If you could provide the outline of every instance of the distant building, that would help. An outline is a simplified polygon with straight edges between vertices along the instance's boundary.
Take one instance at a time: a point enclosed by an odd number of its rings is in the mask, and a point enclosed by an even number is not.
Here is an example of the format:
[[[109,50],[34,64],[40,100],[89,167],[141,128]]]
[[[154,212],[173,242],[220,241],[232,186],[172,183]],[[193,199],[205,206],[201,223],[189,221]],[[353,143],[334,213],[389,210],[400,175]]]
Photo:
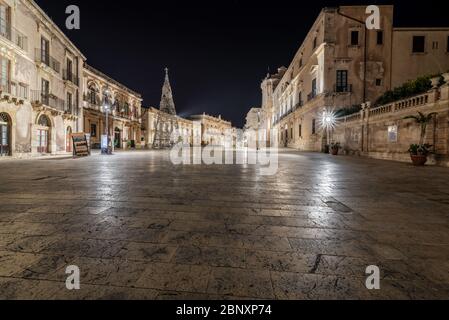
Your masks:
[[[201,115],[194,115],[190,117],[190,119],[201,124],[201,145],[214,145],[225,146],[226,142],[226,134],[231,133],[232,131],[232,126],[231,122],[222,119],[221,115],[217,117],[211,116],[204,113]]]
[[[350,108],[369,101],[374,103],[384,92],[419,76],[444,72],[449,69],[449,28],[393,28],[393,6],[380,6],[381,14],[381,30],[367,30],[365,23],[367,6],[342,6],[337,8],[324,8],[319,15],[287,69],[281,68],[277,74],[267,76],[262,83],[262,97],[263,123],[270,135],[267,139],[276,139],[279,145],[310,151],[322,151],[327,139],[321,127],[323,110]]]
[[[108,125],[109,135],[115,149],[124,149],[140,147],[141,137],[141,106],[142,100],[141,95],[133,91],[99,71],[89,65],[85,64],[83,71],[83,86],[84,90],[83,101],[83,106],[84,132],[89,134],[92,148],[100,149],[101,144],[101,136],[106,134],[106,105],[109,109],[108,114]]]
[[[260,129],[261,119],[261,115],[262,109],[260,108],[251,108],[249,112],[247,113],[245,127],[244,125],[244,130],[258,130]]]
[[[181,142],[188,144],[193,144],[195,137],[199,137],[200,133],[194,130],[193,121],[177,116],[176,111],[173,94],[169,78],[168,70],[166,67],[165,72],[165,78],[162,90],[161,100],[159,109],[151,107],[144,110],[143,123],[143,128],[145,133],[146,147],[151,148],[168,148],[172,146],[176,143]]]

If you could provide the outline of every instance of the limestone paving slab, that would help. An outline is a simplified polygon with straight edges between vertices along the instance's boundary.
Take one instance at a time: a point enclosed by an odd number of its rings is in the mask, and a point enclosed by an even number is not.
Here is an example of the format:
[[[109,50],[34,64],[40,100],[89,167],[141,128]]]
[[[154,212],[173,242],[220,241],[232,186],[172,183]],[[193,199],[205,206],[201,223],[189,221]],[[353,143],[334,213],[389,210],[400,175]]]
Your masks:
[[[173,166],[166,151],[117,152],[111,157],[94,156],[81,159],[4,161],[0,164],[0,299],[336,299],[449,299],[449,169],[437,167],[416,168],[408,164],[349,157],[333,157],[323,154],[280,151],[278,174],[271,176],[260,176],[255,165]],[[68,291],[65,286],[66,268],[71,265],[80,267],[81,290]],[[366,289],[366,268],[370,265],[379,266],[381,274],[381,290]]]

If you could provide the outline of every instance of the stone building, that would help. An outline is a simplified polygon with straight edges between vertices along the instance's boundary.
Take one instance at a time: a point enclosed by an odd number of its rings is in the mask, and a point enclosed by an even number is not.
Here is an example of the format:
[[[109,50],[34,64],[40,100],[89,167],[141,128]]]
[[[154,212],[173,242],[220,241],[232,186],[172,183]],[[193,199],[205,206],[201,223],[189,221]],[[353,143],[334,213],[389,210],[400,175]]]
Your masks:
[[[141,116],[142,118],[141,106],[142,100],[141,95],[135,92],[87,64],[85,64],[83,70],[83,85],[84,89],[83,100],[83,122],[84,132],[90,135],[91,145],[93,149],[99,149],[101,145],[101,136],[106,134],[106,108],[108,108],[108,125],[109,135],[115,149],[126,149],[140,147],[142,135],[141,134]]]
[[[226,136],[227,134],[231,135],[233,131],[231,122],[222,119],[221,115],[217,117],[211,116],[204,113],[201,115],[194,115],[190,117],[190,119],[201,124],[201,145],[210,145],[225,146],[228,137]]]
[[[174,102],[173,91],[171,86],[168,71],[168,67],[165,70],[165,77],[162,89],[161,99],[159,109],[153,108],[155,107],[144,108],[143,113],[143,127],[145,138],[145,144],[147,148],[168,148],[176,143],[181,142],[188,144],[193,144],[195,137],[199,135],[198,130],[194,131],[194,125],[193,121],[179,117],[176,112],[176,108]]]
[[[82,95],[82,84],[80,77],[85,57],[41,9],[32,0],[1,0],[0,5],[0,156],[26,157],[45,154],[63,154],[71,151],[71,144],[70,133],[83,130],[80,115],[80,102]]]
[[[262,109],[260,108],[251,108],[249,112],[247,113],[245,127],[244,125],[244,130],[258,130],[260,129],[261,119],[261,113]]]
[[[365,25],[367,6],[342,6],[337,8],[326,8],[322,10],[287,69],[281,68],[277,74],[268,76],[262,83],[262,112],[266,129],[270,132],[270,139],[276,139],[280,146],[290,147],[308,151],[322,151],[327,139],[321,124],[324,110],[348,109],[369,101],[374,102],[384,92],[418,76],[443,72],[449,69],[448,40],[449,28],[430,29],[426,28],[397,29],[393,27],[393,6],[380,6],[381,30],[368,30]]]
[[[420,112],[424,114],[436,113],[436,115],[428,126],[424,142],[432,145],[431,163],[445,166],[449,166],[449,73],[444,74],[445,83],[439,86],[439,77],[433,80],[433,88],[427,92],[383,105],[375,106],[364,104],[361,111],[338,119],[338,124],[332,132],[332,140],[341,143],[344,154],[358,155],[381,159],[411,162],[408,150],[411,143],[420,143],[421,127],[412,120],[403,118],[414,115]]]
[[[190,120],[182,118],[178,116],[172,116],[153,107],[148,108],[143,108],[143,129],[145,137],[145,146],[148,148],[153,148],[155,143],[154,138],[156,134],[156,129],[158,125],[158,118],[160,123],[160,130],[165,130],[167,135],[171,137],[172,132],[170,126],[175,123],[179,131],[178,141],[174,141],[170,137],[169,145],[182,141],[187,144],[193,144],[195,140],[194,139],[200,135],[200,130],[194,130],[194,122]]]

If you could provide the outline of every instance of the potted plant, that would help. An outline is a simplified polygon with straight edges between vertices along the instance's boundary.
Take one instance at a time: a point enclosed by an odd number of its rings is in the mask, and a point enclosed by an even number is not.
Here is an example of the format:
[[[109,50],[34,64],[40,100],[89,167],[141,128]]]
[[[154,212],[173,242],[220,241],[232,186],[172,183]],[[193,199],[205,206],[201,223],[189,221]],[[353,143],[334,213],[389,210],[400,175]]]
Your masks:
[[[339,152],[340,148],[341,150],[341,145],[338,141],[337,143],[331,143],[330,147],[331,153],[332,155],[337,156]]]
[[[420,140],[419,144],[412,144],[408,151],[410,154],[412,162],[416,166],[424,166],[427,161],[427,156],[431,153],[430,148],[433,147],[429,144],[425,144],[424,142],[428,125],[433,118],[437,113],[431,113],[427,115],[423,114],[422,112],[418,112],[418,116],[408,116],[403,119],[412,119],[420,126],[421,130],[420,136]]]
[[[431,153],[430,148],[433,147],[429,144],[412,144],[409,149],[409,151],[413,165],[418,166],[423,166],[426,164],[428,155]]]

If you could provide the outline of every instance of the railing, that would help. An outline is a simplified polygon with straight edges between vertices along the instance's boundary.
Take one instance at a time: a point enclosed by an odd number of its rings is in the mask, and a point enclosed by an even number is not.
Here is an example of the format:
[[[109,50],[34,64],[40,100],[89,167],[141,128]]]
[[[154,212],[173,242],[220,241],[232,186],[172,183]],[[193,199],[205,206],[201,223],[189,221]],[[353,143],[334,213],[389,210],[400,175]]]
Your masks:
[[[95,94],[89,92],[86,94],[84,94],[84,101],[88,102],[90,105],[98,107],[101,106],[99,95],[95,93]]]
[[[17,82],[5,81],[7,82],[0,83],[0,94],[8,94],[13,96],[24,100],[28,99],[28,86],[21,85],[16,83]]]
[[[41,63],[53,69],[55,72],[60,73],[60,63],[56,59],[49,55],[45,53],[42,49],[36,47],[35,52],[35,59],[37,63]]]
[[[426,94],[419,95],[405,99],[390,103],[386,105],[380,106],[376,108],[371,109],[369,113],[370,117],[373,116],[379,116],[387,113],[396,112],[406,109],[419,106],[423,106],[429,102],[429,93],[424,93]]]
[[[79,86],[79,79],[71,70],[63,69],[63,80],[72,82],[74,84],[77,86]]]
[[[347,84],[345,85],[335,85],[334,88],[334,92],[337,93],[352,93],[352,84]]]
[[[361,120],[361,113],[359,112],[352,114],[338,119],[338,122],[348,122],[357,121]]]
[[[317,93],[316,92],[312,92],[307,95],[307,100],[310,101],[316,98],[317,97]]]
[[[0,31],[0,36],[12,42],[23,50],[27,51],[28,49],[28,38],[22,33],[16,29],[10,26],[6,26],[6,30]]]
[[[71,110],[67,110],[67,105],[65,101],[65,100],[59,98],[51,94],[40,91],[35,90],[31,90],[31,101],[34,103],[42,104],[42,105],[50,107],[59,111],[65,112],[68,111],[73,111]]]

